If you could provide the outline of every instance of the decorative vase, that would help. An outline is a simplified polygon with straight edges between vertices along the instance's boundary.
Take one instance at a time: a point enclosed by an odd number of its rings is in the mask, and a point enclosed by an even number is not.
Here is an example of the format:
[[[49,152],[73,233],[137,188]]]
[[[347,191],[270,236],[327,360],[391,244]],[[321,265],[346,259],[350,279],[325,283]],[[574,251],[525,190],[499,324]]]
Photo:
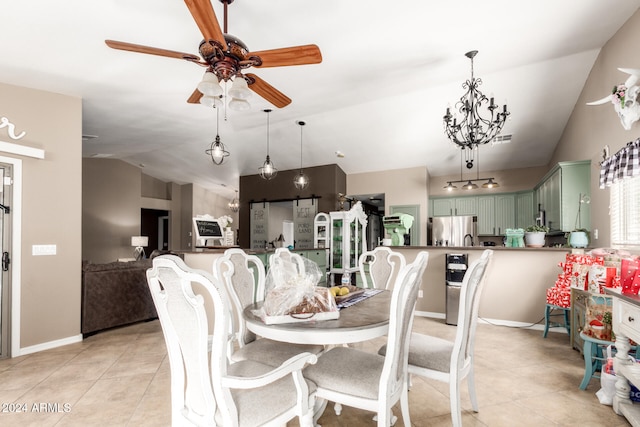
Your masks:
[[[224,246],[233,246],[234,244],[234,233],[230,226],[225,228],[224,237]]]
[[[546,232],[525,232],[525,237],[526,247],[530,247],[539,248],[544,246],[545,242],[545,238]]]
[[[574,248],[586,248],[589,244],[587,233],[583,231],[572,231],[569,236],[569,245]]]

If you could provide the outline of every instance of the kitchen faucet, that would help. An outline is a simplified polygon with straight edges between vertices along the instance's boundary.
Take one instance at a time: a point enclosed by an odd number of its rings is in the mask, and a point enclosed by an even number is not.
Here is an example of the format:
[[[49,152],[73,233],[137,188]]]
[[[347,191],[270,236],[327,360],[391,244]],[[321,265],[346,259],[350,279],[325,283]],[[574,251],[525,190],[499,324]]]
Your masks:
[[[466,247],[466,240],[468,236],[470,239],[470,245],[468,246],[474,246],[473,237],[471,234],[467,234],[464,236],[463,243]]]

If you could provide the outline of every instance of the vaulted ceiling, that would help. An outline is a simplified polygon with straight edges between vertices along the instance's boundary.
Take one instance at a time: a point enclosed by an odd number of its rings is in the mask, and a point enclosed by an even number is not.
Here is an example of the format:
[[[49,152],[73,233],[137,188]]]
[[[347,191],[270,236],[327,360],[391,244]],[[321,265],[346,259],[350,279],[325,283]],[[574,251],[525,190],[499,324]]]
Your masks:
[[[219,136],[231,154],[223,166],[214,166],[205,153],[216,134],[216,110],[186,101],[201,80],[204,68],[183,60],[110,49],[103,40],[110,39],[196,54],[202,35],[183,1],[132,0],[64,1],[35,0],[7,2],[0,7],[0,82],[81,97],[83,101],[83,155],[117,158],[142,167],[145,174],[176,183],[192,182],[230,196],[238,186],[238,176],[257,173],[265,158],[267,137],[265,108],[270,108],[270,155],[278,170],[300,167],[300,120],[307,122],[302,138],[304,167],[337,163],[347,174],[422,166],[435,176],[456,173],[460,166],[459,150],[444,136],[442,120],[446,107],[454,104],[463,93],[462,83],[470,77],[470,63],[464,53],[476,49],[475,75],[483,80],[481,89],[509,107],[511,116],[502,133],[512,136],[511,142],[482,148],[481,171],[547,165],[600,49],[640,6],[640,0],[545,0],[525,3],[507,0],[428,2],[423,0],[387,1],[235,0],[228,8],[228,32],[240,38],[252,51],[315,43],[322,50],[322,64],[250,70],[292,99],[291,104],[279,110],[254,93],[249,111],[220,110]],[[216,16],[222,21],[223,5],[217,0],[211,0]]]

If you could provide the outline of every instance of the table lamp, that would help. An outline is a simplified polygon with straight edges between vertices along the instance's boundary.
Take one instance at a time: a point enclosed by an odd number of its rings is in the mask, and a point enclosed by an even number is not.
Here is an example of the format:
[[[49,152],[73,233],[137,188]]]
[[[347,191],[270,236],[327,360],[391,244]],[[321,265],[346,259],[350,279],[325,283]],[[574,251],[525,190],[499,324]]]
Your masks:
[[[134,254],[136,261],[147,257],[146,256],[144,251],[144,247],[148,246],[148,236],[131,236],[131,246],[135,247]]]

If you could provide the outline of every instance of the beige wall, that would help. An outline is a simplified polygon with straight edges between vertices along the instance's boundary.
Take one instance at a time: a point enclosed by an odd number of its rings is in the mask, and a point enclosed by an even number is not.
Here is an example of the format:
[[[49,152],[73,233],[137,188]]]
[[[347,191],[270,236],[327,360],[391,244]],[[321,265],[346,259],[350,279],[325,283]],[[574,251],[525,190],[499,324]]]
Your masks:
[[[118,258],[129,258],[134,256],[131,244],[131,236],[140,235],[141,201],[141,174],[139,169],[120,160],[112,159],[98,159],[84,158],[83,163],[83,184],[82,188],[83,198],[82,210],[83,214],[83,222],[82,226],[83,234],[82,255],[83,259],[95,263],[115,262]]]
[[[389,207],[396,205],[420,205],[420,245],[426,245],[426,224],[428,212],[428,196],[427,191],[429,183],[428,173],[425,167],[413,168],[347,175],[347,194],[352,195],[385,193],[385,213],[389,213]]]
[[[20,254],[11,254],[16,266],[21,264],[21,283],[12,283],[14,295],[20,291],[20,341],[12,344],[21,349],[57,340],[65,340],[80,335],[80,323],[81,207],[81,178],[82,104],[79,98],[8,85],[0,83],[0,116],[6,117],[16,125],[17,131],[27,132],[26,136],[15,143],[42,149],[46,152],[43,160],[1,153],[2,156],[22,159],[22,207],[12,209],[13,216],[21,213],[22,231],[21,240],[22,250]],[[56,256],[32,256],[32,246],[37,244],[56,245]],[[7,135],[6,130],[0,128],[0,139],[7,142],[13,142]]]
[[[640,56],[635,54],[640,36],[640,12],[636,12],[606,44],[597,58],[553,156],[551,165],[561,161],[576,160],[592,160],[593,167],[591,175],[591,201],[590,205],[592,230],[598,229],[599,239],[593,241],[593,246],[605,247],[610,246],[609,189],[600,190],[598,185],[600,153],[603,147],[609,145],[611,155],[615,153],[628,142],[636,139],[640,133],[640,123],[636,122],[629,131],[624,130],[612,105],[608,103],[600,106],[586,106],[587,102],[598,100],[610,94],[612,87],[616,84],[624,83],[628,75],[618,70],[617,67],[632,68],[640,68]]]

